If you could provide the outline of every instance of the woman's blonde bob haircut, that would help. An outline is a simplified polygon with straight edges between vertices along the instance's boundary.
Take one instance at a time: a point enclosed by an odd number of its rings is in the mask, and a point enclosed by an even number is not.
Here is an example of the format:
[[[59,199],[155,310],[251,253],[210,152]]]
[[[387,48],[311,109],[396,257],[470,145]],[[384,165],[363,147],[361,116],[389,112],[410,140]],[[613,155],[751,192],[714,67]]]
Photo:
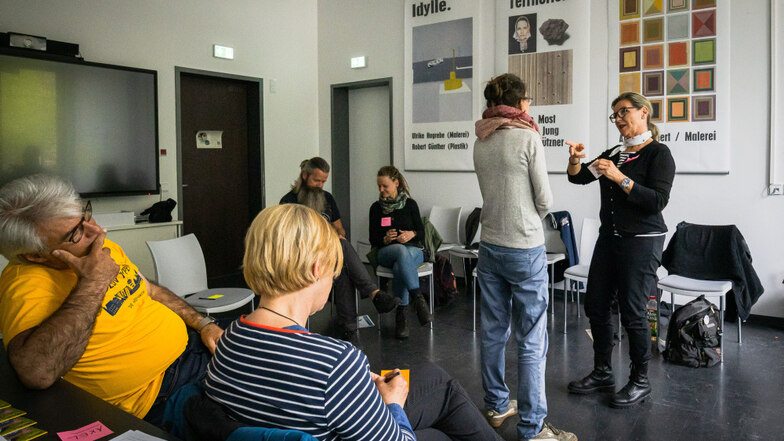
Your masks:
[[[334,277],[340,273],[343,257],[338,235],[330,224],[316,211],[299,204],[283,204],[264,209],[256,217],[248,230],[245,241],[245,253],[243,261],[243,271],[246,282],[253,291],[262,297],[277,297],[304,289],[317,281],[313,273],[313,268],[317,263],[320,270],[320,277]]]

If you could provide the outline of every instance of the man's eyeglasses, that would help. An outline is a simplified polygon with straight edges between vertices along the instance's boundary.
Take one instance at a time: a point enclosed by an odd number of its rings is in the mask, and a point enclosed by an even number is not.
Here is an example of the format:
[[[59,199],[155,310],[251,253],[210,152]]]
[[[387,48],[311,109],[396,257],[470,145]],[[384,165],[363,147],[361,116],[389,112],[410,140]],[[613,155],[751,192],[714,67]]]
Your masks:
[[[92,211],[91,202],[88,200],[83,212],[81,220],[67,236],[66,242],[77,243],[80,241],[84,234],[84,223],[90,221],[92,217]]]
[[[618,110],[618,111],[613,113],[609,116],[609,120],[613,123],[615,123],[616,119],[625,117],[628,114],[629,110],[634,109],[634,107],[623,107]]]

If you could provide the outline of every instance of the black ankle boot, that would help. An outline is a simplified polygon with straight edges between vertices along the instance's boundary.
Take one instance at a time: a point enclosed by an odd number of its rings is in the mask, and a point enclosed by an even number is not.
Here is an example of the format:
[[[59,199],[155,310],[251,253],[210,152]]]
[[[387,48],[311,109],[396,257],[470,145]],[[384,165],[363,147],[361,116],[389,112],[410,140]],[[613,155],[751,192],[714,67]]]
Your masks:
[[[596,359],[594,363],[594,370],[587,376],[581,379],[570,382],[568,386],[569,393],[580,394],[588,394],[596,392],[614,392],[615,388],[615,381],[610,362],[606,360]]]
[[[429,324],[432,320],[432,315],[429,306],[422,293],[419,289],[409,290],[409,296],[413,299],[414,305],[419,322],[423,326]]]
[[[648,362],[638,364],[632,363],[630,378],[629,382],[619,391],[614,395],[611,404],[612,407],[621,408],[629,407],[644,401],[651,393],[651,389],[647,374]]]
[[[409,329],[407,325],[407,321],[406,316],[407,306],[400,305],[397,308],[396,316],[395,337],[399,339],[407,339],[409,336]]]

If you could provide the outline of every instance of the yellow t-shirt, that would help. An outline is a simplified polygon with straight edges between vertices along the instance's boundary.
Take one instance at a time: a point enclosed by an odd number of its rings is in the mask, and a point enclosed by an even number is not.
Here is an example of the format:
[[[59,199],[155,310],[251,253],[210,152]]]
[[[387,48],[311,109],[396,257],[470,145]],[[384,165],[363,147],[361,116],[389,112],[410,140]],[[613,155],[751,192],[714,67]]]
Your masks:
[[[92,333],[82,357],[62,378],[138,417],[144,417],[151,407],[160,389],[165,369],[184,351],[187,343],[187,330],[181,318],[168,308],[149,296],[146,283],[136,267],[117,244],[105,239],[104,245],[120,268],[117,278],[110,286],[104,298]],[[77,282],[77,275],[70,269],[60,270],[37,264],[9,264],[0,276],[0,328],[5,346],[19,333],[39,325],[59,309]]]

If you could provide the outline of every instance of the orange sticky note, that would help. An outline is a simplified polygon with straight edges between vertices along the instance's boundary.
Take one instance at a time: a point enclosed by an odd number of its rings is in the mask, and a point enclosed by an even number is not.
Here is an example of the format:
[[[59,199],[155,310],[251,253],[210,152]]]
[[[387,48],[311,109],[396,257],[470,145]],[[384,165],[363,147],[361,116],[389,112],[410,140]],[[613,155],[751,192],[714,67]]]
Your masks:
[[[408,369],[400,369],[401,374],[405,380],[407,384],[410,384],[410,370]],[[384,370],[380,371],[380,376],[385,376],[386,374],[395,371],[393,370]]]

